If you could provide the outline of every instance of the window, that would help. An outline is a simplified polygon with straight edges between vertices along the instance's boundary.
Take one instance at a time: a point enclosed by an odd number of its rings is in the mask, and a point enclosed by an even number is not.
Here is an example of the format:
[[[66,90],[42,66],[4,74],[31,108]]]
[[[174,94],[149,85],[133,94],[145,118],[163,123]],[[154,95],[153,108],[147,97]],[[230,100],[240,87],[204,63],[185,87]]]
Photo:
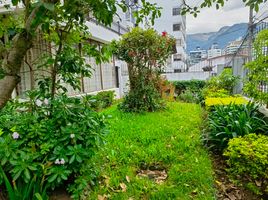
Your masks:
[[[174,73],[181,73],[183,71],[180,69],[174,69]]]
[[[174,8],[173,7],[172,14],[174,16],[180,15],[181,9],[178,7]]]
[[[182,55],[180,54],[174,54],[173,57],[173,61],[181,61],[182,59]]]
[[[180,31],[181,29],[181,24],[173,24],[173,31]]]
[[[177,39],[176,42],[176,46],[182,46],[182,39]]]

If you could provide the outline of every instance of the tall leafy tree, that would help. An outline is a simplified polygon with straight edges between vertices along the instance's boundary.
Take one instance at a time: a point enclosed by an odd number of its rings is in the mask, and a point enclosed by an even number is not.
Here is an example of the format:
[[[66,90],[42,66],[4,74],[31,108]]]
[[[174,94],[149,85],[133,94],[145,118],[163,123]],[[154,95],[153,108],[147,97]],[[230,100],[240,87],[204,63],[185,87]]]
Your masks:
[[[0,108],[3,107],[10,98],[13,90],[20,81],[20,72],[26,53],[32,48],[37,35],[41,32],[44,39],[50,43],[53,49],[51,54],[43,56],[40,66],[47,68],[50,74],[49,78],[39,82],[41,88],[51,94],[52,99],[63,80],[75,88],[79,87],[78,77],[81,75],[90,76],[89,66],[86,65],[84,56],[94,56],[98,62],[105,60],[109,56],[107,48],[100,50],[93,45],[89,45],[90,34],[90,30],[85,21],[90,17],[94,18],[99,22],[109,27],[120,9],[126,12],[129,6],[125,0],[66,0],[62,1],[58,0],[12,0],[10,5],[5,6],[7,10],[0,14],[0,38],[4,39],[0,41]],[[159,9],[154,5],[143,0],[138,11],[135,12],[137,22],[142,22],[145,16],[152,21],[160,15]],[[81,50],[77,44],[82,47],[83,57],[81,54]],[[14,10],[14,6],[19,8]]]

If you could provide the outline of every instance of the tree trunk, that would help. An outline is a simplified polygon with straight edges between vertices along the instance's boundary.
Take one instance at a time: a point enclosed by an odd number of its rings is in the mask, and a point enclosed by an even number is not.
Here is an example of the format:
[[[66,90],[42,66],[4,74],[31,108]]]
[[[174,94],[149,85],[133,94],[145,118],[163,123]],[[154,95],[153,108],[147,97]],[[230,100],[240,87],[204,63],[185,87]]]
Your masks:
[[[32,47],[33,41],[33,40],[32,36],[25,31],[16,35],[13,40],[11,49],[9,50],[7,55],[5,59],[3,60],[2,69],[3,69],[5,73],[5,77],[2,79],[0,79],[0,108],[4,107],[4,106],[11,97],[12,93],[16,86],[20,81],[20,70],[23,63],[24,58],[28,50]]]

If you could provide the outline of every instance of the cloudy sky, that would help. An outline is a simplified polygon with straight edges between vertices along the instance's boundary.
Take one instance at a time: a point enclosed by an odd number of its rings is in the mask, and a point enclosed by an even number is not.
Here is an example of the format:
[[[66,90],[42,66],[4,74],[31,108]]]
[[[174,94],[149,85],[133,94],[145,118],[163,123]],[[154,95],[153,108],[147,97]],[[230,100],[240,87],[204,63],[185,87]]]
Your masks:
[[[219,11],[214,8],[205,8],[201,9],[201,13],[195,18],[191,15],[187,15],[187,32],[188,34],[192,33],[209,32],[214,31],[218,31],[221,27],[226,26],[232,25],[236,23],[248,22],[249,14],[249,8],[244,6],[242,0],[229,0],[222,9],[221,7]],[[188,0],[187,2],[191,4],[192,5],[196,5],[201,2],[203,1],[201,0]]]

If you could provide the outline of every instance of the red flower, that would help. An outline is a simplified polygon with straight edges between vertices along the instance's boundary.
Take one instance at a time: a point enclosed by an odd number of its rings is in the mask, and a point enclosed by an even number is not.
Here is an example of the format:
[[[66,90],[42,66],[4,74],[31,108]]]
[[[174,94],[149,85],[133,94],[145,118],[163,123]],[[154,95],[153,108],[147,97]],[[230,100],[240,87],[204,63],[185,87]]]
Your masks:
[[[165,37],[167,36],[167,32],[165,30],[163,33],[162,31],[162,36]]]

